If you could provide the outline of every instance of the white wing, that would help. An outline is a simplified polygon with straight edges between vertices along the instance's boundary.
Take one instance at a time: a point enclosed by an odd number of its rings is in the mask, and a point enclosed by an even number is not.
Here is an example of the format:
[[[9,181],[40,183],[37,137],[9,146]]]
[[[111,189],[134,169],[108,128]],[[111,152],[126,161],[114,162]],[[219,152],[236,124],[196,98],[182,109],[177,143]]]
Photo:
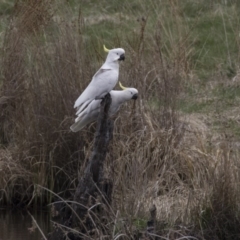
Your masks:
[[[105,70],[106,69],[100,69],[94,76],[92,80],[85,90],[84,91],[76,101],[73,107],[78,109],[77,114],[84,110],[91,101],[97,98],[102,98],[114,88],[118,80],[118,71],[113,69],[109,69]]]
[[[80,131],[83,128],[88,124],[96,120],[99,114],[100,110],[100,106],[101,100],[93,100],[78,116],[75,120],[75,123],[69,128],[74,132]]]

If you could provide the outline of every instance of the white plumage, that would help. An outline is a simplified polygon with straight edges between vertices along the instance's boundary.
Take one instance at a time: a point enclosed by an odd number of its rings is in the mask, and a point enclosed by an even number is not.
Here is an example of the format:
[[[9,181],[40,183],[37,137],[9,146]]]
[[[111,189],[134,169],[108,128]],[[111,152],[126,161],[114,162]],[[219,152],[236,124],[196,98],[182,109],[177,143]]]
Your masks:
[[[77,108],[77,113],[75,114],[80,114],[93,100],[102,98],[114,88],[118,80],[119,72],[119,61],[125,59],[125,53],[124,49],[120,48],[113,49],[109,50],[104,47],[104,49],[107,53],[108,51],[108,55],[105,62],[100,69],[96,72],[91,81],[87,87],[79,97],[76,101],[73,108]]]
[[[78,117],[75,119],[75,123],[69,128],[74,132],[76,132],[82,129],[88,124],[94,121],[96,121],[100,112],[101,102],[103,100],[93,100],[81,113],[77,113]],[[124,90],[120,91],[116,91],[114,90],[110,91],[112,102],[109,109],[109,115],[112,116],[117,112],[122,104],[127,101],[131,99],[137,99],[138,95],[138,90],[134,88],[124,88]]]

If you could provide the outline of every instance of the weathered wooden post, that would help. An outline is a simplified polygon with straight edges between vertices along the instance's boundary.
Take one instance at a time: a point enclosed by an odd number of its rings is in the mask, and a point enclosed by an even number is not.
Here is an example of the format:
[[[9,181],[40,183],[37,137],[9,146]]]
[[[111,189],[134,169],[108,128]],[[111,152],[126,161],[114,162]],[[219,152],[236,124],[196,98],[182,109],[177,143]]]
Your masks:
[[[109,143],[112,138],[113,128],[113,121],[108,118],[108,113],[111,102],[111,98],[110,94],[107,94],[102,101],[100,113],[98,118],[97,127],[92,153],[83,175],[79,178],[79,182],[74,197],[74,203],[71,205],[70,216],[65,218],[64,224],[67,228],[78,229],[76,230],[82,234],[75,233],[71,231],[67,234],[69,239],[75,240],[84,238],[80,236],[90,236],[97,228],[95,220],[97,219],[101,219],[103,213],[95,203],[100,199],[101,203],[109,204],[111,201],[112,185],[112,181],[104,179],[103,172],[104,161],[107,153]],[[50,235],[49,240],[58,240],[65,239],[66,232],[69,232],[65,229],[57,226],[54,231]]]
[[[157,239],[156,236],[156,220],[157,210],[155,204],[153,204],[150,209],[150,218],[148,222],[147,221],[147,225],[146,234],[145,232],[146,238],[147,236],[149,240],[151,240]]]

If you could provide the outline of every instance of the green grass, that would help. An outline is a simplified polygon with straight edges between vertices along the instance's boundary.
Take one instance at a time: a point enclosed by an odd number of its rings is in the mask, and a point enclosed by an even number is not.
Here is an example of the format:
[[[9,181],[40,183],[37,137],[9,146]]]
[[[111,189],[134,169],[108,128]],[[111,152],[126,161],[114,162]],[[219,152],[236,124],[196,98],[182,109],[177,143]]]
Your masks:
[[[126,0],[121,1],[81,1],[72,0],[59,4],[58,14],[61,14],[62,10],[70,6],[72,10],[71,17],[77,18],[80,10],[81,14],[86,20],[84,34],[89,41],[94,42],[96,41],[105,42],[111,45],[121,36],[125,35],[126,38],[131,38],[132,32],[139,30],[139,24],[136,20],[142,17],[147,18],[146,39],[152,39],[161,22],[162,49],[170,58],[174,55],[173,52],[178,43],[187,36],[188,41],[187,48],[193,52],[189,57],[190,64],[200,78],[204,80],[208,79],[220,68],[226,76],[231,77],[235,74],[236,70],[235,64],[239,56],[239,50],[238,35],[240,10],[238,1],[227,1],[226,5],[217,0],[209,2],[204,0],[196,2],[191,0],[180,2],[172,9],[170,2],[166,1],[161,2],[136,0],[130,2]],[[14,2],[6,0],[0,4],[0,14],[7,17],[11,11]],[[4,27],[2,23],[0,29]]]
[[[189,24],[192,28],[191,38],[193,42],[194,53],[192,59],[195,68],[200,78],[206,79],[211,77],[220,67],[224,74],[231,78],[234,75],[236,70],[234,64],[239,55],[239,46],[237,34],[238,34],[239,22],[239,8],[235,5],[240,3],[236,2],[232,5],[217,4],[217,1],[211,1],[216,3],[212,5],[212,6],[201,0],[202,4],[191,1],[188,1],[183,7],[183,13]]]
[[[240,129],[239,122],[235,120],[229,120],[228,124],[229,126],[230,131],[232,134],[233,132],[235,136],[240,137]]]
[[[6,15],[10,14],[11,13],[13,8],[12,9],[14,2],[14,0],[1,0],[0,5],[0,17]]]
[[[146,219],[138,218],[133,220],[133,225],[139,230],[144,230],[146,228],[147,222],[149,220]]]
[[[213,94],[219,98],[219,99],[226,100],[235,100],[235,99],[240,97],[240,86],[238,86],[226,87],[221,85],[217,87],[216,87],[213,92]]]
[[[160,21],[163,25],[161,32],[162,36],[162,49],[170,58],[174,55],[172,52],[181,39],[188,36],[188,48],[194,49],[190,57],[190,62],[199,77],[205,80],[212,76],[220,68],[226,76],[230,77],[234,76],[236,69],[234,64],[238,58],[239,52],[237,36],[239,25],[239,15],[240,11],[232,5],[220,5],[216,4],[211,8],[203,1],[197,4],[190,1],[186,1],[179,6],[179,15],[176,17],[167,4],[157,4],[153,1],[146,3],[142,1],[134,1],[130,3],[124,1],[119,4],[114,5],[115,1],[105,5],[103,1],[101,4],[90,2],[82,7],[83,16],[95,16],[91,11],[95,12],[99,8],[98,15],[112,16],[112,20],[100,20],[97,24],[86,26],[86,30],[85,34],[92,37],[97,37],[109,42],[119,34],[125,34],[128,39],[131,35],[131,31],[136,31],[138,26],[137,21],[138,17],[148,17],[148,21],[146,29],[146,37],[150,39],[154,37],[155,32],[158,27],[157,23]],[[120,12],[124,17],[120,20],[120,16],[113,15]]]
[[[213,105],[212,105],[214,101],[210,99],[209,100],[205,100],[201,102],[197,102],[186,100],[179,101],[178,109],[185,113],[206,113],[210,111],[212,109]]]

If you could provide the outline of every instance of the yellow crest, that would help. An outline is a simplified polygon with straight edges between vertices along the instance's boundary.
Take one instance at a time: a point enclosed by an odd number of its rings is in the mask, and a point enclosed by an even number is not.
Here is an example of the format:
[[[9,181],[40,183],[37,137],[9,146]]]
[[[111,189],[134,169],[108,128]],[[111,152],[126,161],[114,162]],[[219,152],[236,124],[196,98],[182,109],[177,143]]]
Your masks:
[[[120,81],[119,82],[120,89],[121,87],[123,90],[128,89],[122,85]]]
[[[103,45],[103,48],[105,52],[109,52],[110,50],[105,47],[105,45]]]

